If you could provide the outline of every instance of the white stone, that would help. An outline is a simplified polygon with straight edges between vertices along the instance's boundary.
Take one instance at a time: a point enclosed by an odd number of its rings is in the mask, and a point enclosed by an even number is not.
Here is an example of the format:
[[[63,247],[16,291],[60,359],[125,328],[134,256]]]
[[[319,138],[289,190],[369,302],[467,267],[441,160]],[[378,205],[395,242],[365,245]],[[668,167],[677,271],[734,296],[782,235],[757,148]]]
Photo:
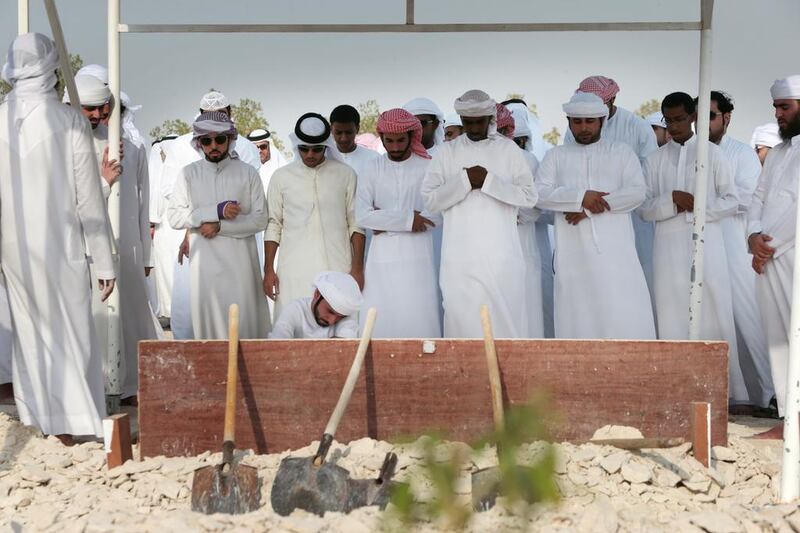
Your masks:
[[[619,471],[623,463],[629,458],[629,454],[623,451],[619,451],[605,457],[601,460],[600,465],[604,470],[610,474],[613,474]]]
[[[28,466],[23,468],[20,472],[22,479],[35,483],[40,484],[47,483],[51,479],[51,475],[42,469],[37,467],[32,466]]]
[[[738,459],[738,454],[733,450],[727,447],[721,446],[712,446],[711,457],[720,461],[734,462]]]
[[[631,461],[627,462],[621,468],[621,473],[624,479],[630,483],[646,483],[652,479],[652,471],[648,466]]]
[[[692,523],[704,529],[710,533],[737,533],[741,531],[741,527],[738,521],[726,513],[718,511],[706,511],[691,515],[690,520]]]
[[[615,439],[638,438],[643,438],[643,434],[637,428],[626,426],[607,425],[595,431],[591,439],[589,440],[604,440]]]

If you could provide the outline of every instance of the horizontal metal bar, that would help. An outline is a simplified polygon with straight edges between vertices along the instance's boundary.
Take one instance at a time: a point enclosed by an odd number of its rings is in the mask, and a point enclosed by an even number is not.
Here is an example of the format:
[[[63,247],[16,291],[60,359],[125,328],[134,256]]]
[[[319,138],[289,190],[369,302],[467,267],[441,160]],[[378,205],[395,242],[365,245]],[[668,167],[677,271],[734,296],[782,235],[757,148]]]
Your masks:
[[[698,20],[687,22],[645,22],[555,23],[481,23],[449,24],[119,24],[120,33],[445,33],[468,32],[543,32],[566,31],[697,31],[701,29],[701,24]]]

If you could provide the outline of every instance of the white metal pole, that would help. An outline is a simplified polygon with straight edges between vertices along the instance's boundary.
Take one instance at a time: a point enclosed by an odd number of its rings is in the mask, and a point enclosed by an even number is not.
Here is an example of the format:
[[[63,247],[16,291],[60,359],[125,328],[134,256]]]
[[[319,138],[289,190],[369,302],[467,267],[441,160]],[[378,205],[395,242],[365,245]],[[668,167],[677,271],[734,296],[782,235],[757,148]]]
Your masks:
[[[108,160],[120,160],[121,121],[120,112],[120,40],[119,36],[120,0],[108,0],[108,58],[109,86],[113,99],[113,104],[108,125]],[[119,406],[122,390],[122,378],[124,374],[124,363],[121,350],[120,289],[118,285],[107,300],[108,310],[108,341],[105,370],[106,380],[106,399],[108,415],[119,411]],[[108,200],[108,213],[113,235],[115,272],[119,274],[120,198],[120,183],[118,179],[111,188],[111,193]]]
[[[29,0],[18,0],[18,34],[22,35],[29,32]]]
[[[694,216],[692,236],[693,242],[693,250],[690,281],[689,338],[695,340],[700,339],[700,327],[702,316],[704,266],[704,234],[706,219],[706,202],[708,186],[709,125],[710,113],[710,84],[712,49],[712,39],[711,20],[713,8],[713,0],[701,0],[701,23],[699,89],[696,126],[697,146],[696,180],[694,195]]]
[[[789,338],[789,354],[784,415],[784,438],[780,498],[782,502],[790,502],[796,500],[800,495],[800,424],[798,418],[800,411],[800,262],[795,255],[793,278],[793,286]],[[797,209],[796,236],[800,234],[800,202],[797,202]],[[795,253],[796,248],[787,253]]]
[[[80,99],[76,88],[68,51],[66,47],[65,41],[57,10],[53,0],[44,0],[45,7],[48,19],[59,56],[60,68],[71,104],[76,107],[80,107]]]

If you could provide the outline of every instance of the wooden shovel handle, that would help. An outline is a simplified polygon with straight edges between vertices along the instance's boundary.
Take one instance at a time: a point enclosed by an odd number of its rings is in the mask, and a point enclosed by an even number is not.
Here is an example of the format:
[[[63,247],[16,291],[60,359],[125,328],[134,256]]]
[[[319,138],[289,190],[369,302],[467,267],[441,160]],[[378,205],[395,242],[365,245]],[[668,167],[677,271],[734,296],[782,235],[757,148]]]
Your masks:
[[[482,304],[480,312],[484,338],[485,349],[490,385],[492,399],[493,417],[496,430],[501,430],[504,425],[504,412],[502,396],[502,388],[498,362],[488,306]]]
[[[370,308],[367,313],[365,324],[358,348],[345,383],[336,406],[323,433],[333,436],[347,407],[360,372],[365,355],[369,346],[376,318],[377,312],[375,308]]]
[[[238,365],[239,323],[239,309],[237,304],[232,304],[229,308],[229,329],[228,352],[227,382],[226,393],[224,433],[224,441],[234,442],[235,438],[235,417]]]

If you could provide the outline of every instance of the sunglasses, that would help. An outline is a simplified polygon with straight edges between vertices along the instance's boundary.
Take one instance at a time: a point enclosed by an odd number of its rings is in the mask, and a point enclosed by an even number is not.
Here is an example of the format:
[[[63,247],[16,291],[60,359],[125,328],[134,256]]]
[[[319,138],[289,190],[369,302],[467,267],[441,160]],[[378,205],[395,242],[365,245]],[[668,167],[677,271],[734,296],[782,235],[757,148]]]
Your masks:
[[[228,138],[226,135],[218,135],[214,137],[201,137],[199,141],[202,146],[207,146],[211,145],[212,141],[218,145],[222,145],[228,142]]]
[[[257,148],[260,150],[268,150],[269,148],[269,144],[260,144],[262,145],[257,145]]]
[[[304,154],[308,153],[309,151],[314,153],[317,154],[323,153],[326,147],[324,146],[298,146],[298,151]]]
[[[422,119],[424,120],[420,120],[420,125],[421,123],[422,127],[425,127],[438,121],[434,119]]]

